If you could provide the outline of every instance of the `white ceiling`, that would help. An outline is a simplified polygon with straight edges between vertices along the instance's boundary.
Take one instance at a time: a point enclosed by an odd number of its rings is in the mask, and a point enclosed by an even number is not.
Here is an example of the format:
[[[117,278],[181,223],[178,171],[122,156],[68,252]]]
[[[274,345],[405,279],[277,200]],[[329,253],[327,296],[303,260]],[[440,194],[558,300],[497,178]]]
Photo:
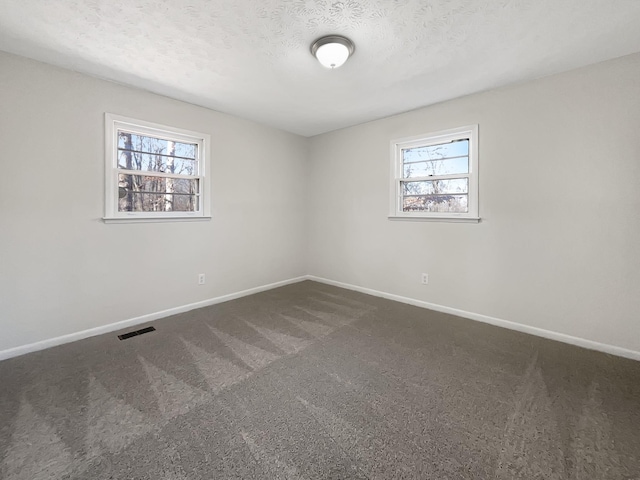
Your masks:
[[[0,49],[137,87],[309,136],[391,115],[455,97],[553,73],[640,51],[640,0],[173,0],[3,0],[0,12]],[[333,71],[323,68],[308,52],[313,39],[326,34],[343,34],[356,43],[355,55],[341,68]]]

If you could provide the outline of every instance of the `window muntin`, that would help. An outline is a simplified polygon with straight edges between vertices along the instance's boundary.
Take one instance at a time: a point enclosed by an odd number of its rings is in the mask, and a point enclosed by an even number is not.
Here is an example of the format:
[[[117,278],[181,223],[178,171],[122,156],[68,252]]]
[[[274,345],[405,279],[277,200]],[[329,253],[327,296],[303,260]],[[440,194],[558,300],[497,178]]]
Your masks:
[[[391,217],[446,219],[478,219],[477,148],[477,125],[406,139],[392,141],[392,158]]]
[[[107,148],[106,177],[106,206],[105,219],[170,219],[208,217],[209,213],[205,176],[207,169],[209,135],[106,114],[106,144]]]

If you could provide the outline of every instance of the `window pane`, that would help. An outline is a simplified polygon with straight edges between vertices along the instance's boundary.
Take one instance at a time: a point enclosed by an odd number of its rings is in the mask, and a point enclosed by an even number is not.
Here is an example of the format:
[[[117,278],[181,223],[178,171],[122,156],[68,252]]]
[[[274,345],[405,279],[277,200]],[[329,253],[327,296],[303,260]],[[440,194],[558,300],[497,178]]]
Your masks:
[[[197,174],[197,144],[177,142],[149,136],[140,135],[118,130],[118,168],[186,174]]]
[[[462,178],[460,179],[455,179],[413,182],[402,182],[403,190],[403,195],[424,195],[443,194],[468,193],[468,178]]]
[[[416,147],[402,150],[404,163],[411,162],[430,161],[469,155],[469,142],[468,138],[463,140],[429,146]]]
[[[119,174],[118,179],[119,192],[118,211],[148,212],[163,211],[196,211],[198,204],[197,195],[199,191],[199,179],[170,178],[139,175]]]
[[[136,212],[190,212],[197,211],[198,205],[198,200],[196,195],[171,195],[134,192],[131,195],[131,200],[123,199],[119,199],[119,211]]]
[[[413,178],[431,176],[459,174],[465,174],[469,173],[468,161],[468,157],[450,158],[448,159],[403,164],[403,178]]]
[[[186,175],[197,175],[197,161],[193,160],[156,154],[145,154],[129,151],[119,150],[118,155],[118,168],[124,169],[170,173]]]
[[[468,205],[467,194],[461,195],[433,195],[405,196],[403,199],[403,212],[439,212],[464,213],[468,213]]]
[[[177,142],[155,137],[141,135],[124,131],[125,130],[118,130],[118,149],[142,151],[144,153],[159,153],[168,154],[170,149],[175,149],[174,155],[192,159],[196,159],[197,149],[197,144]]]

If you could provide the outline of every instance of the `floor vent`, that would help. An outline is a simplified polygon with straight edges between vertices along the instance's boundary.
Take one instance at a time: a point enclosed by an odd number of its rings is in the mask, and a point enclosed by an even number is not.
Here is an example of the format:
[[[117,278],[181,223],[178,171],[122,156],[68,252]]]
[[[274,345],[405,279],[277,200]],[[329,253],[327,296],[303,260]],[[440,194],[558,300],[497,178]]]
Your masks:
[[[126,333],[118,336],[119,340],[124,340],[132,337],[144,334],[150,332],[155,331],[154,327],[150,326],[139,330]]]

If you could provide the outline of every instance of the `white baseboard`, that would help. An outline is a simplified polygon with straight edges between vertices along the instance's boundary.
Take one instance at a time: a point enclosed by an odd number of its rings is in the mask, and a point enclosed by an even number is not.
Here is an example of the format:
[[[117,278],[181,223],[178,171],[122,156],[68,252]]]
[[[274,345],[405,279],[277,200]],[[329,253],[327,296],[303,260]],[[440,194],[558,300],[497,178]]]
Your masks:
[[[0,361],[10,358],[91,337],[127,328],[169,316],[220,303],[268,290],[306,280],[307,276],[303,276],[256,287],[190,304],[180,306],[125,320],[94,328],[73,333],[37,342],[0,351]]]
[[[640,361],[640,352],[573,336],[513,322],[489,316],[431,303],[350,284],[318,277],[311,275],[305,277],[310,280],[351,290],[408,304],[444,313],[450,314],[517,331],[569,344],[617,356]]]
[[[6,359],[94,336],[127,328],[169,316],[247,296],[253,294],[306,280],[310,280],[335,286],[428,309],[454,315],[513,330],[613,355],[640,361],[640,352],[539,328],[513,322],[489,316],[440,305],[363,287],[310,275],[290,279],[256,287],[190,304],[180,306],[98,327],[0,351],[0,361]]]

